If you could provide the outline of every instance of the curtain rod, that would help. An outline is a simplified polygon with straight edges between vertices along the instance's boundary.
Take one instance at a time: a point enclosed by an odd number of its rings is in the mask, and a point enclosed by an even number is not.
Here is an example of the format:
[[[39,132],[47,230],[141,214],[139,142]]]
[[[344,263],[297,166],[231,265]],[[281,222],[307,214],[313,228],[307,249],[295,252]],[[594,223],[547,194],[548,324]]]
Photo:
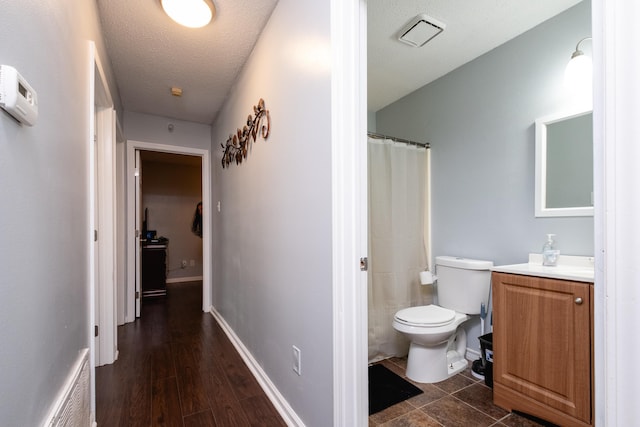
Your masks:
[[[405,143],[405,144],[418,146],[426,148],[430,148],[430,143],[420,142],[413,141],[405,139],[389,136],[382,134],[370,132],[368,132],[368,136],[377,139],[388,139],[392,140],[396,142]]]

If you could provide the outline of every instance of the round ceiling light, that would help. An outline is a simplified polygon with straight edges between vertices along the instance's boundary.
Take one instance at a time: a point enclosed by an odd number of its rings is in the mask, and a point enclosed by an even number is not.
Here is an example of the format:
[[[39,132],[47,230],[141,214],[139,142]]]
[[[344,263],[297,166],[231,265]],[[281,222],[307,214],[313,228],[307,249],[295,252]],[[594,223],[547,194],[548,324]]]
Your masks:
[[[165,13],[172,19],[179,24],[191,28],[199,28],[208,24],[213,17],[215,8],[211,0],[160,0]]]

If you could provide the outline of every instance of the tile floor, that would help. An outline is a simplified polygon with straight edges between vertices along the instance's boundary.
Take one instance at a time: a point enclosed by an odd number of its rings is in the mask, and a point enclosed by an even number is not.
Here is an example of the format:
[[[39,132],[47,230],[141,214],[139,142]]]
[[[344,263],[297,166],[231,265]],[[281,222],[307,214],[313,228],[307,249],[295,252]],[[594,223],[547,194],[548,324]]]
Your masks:
[[[486,386],[483,380],[473,377],[469,369],[445,381],[434,384],[423,384],[410,381],[423,390],[423,393],[370,416],[369,421],[369,427],[430,427],[434,426],[455,427],[471,427],[491,426],[502,427],[531,427],[544,425],[509,412],[493,404],[493,396],[492,389]],[[406,358],[392,358],[379,362],[405,379]]]

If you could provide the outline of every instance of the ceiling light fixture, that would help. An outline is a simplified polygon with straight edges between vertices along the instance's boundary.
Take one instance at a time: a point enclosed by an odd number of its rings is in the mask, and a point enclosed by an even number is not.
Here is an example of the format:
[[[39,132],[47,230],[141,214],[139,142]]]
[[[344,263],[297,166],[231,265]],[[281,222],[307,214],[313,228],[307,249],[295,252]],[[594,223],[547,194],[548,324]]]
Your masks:
[[[160,0],[162,7],[167,15],[176,22],[181,25],[191,28],[199,28],[208,24],[212,19],[215,13],[215,6],[211,0]]]
[[[398,39],[400,41],[414,47],[421,47],[440,33],[446,28],[445,24],[425,14],[420,14],[415,17],[399,32]]]

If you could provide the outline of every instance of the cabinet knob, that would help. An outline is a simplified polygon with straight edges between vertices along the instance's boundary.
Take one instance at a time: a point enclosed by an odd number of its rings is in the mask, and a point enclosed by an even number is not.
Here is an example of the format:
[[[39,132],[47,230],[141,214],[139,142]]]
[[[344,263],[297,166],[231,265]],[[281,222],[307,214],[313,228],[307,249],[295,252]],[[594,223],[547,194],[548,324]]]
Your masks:
[[[577,297],[574,302],[575,302],[576,305],[581,305],[583,303],[583,299],[581,297]]]

